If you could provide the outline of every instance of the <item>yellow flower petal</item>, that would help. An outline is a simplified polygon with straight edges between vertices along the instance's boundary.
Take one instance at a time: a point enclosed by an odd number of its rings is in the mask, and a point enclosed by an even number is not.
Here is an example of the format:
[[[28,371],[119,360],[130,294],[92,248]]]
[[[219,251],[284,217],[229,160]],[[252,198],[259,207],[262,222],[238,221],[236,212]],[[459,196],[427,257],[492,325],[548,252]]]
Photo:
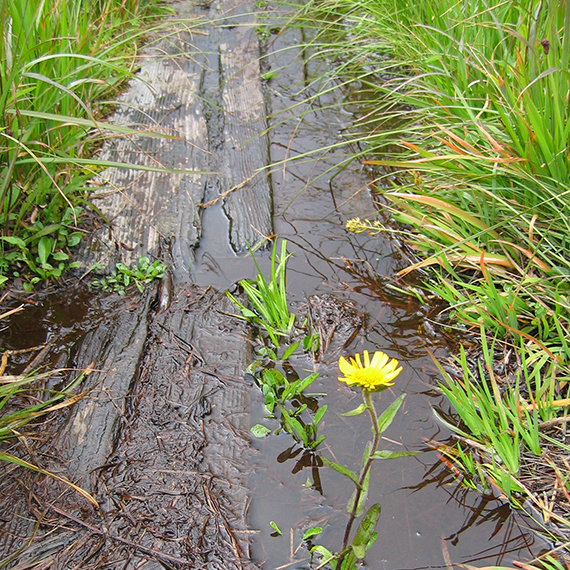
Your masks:
[[[355,356],[356,362],[351,358],[357,367],[361,369],[363,368],[361,360],[360,355],[358,352]]]
[[[363,354],[364,366],[360,354],[355,354],[354,358],[350,357],[350,364],[344,357],[340,357],[339,362],[339,369],[345,375],[337,379],[349,385],[357,385],[369,391],[381,390],[393,385],[393,380],[399,375],[403,368],[399,366],[399,362],[395,359],[391,359],[384,353],[380,351],[376,351],[371,359],[368,351],[364,349]]]
[[[388,361],[389,357],[384,353],[380,351],[376,351],[372,360],[371,366],[375,368],[383,368]]]
[[[343,356],[339,360],[339,368],[341,372],[345,375],[351,375],[354,370],[354,366],[349,363]]]

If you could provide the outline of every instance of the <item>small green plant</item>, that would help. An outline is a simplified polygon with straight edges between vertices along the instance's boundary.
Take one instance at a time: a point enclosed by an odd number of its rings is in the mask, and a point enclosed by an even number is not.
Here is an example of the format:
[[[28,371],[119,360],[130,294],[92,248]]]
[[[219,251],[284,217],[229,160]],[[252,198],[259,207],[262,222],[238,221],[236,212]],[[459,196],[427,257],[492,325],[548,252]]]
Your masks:
[[[138,266],[134,265],[129,268],[124,263],[117,263],[115,270],[108,276],[98,280],[91,281],[90,286],[103,289],[105,291],[112,291],[124,296],[127,288],[132,285],[136,286],[141,294],[144,290],[144,286],[156,279],[162,279],[167,269],[166,265],[161,260],[156,260],[151,263],[148,257],[141,256],[139,260]]]
[[[26,277],[23,284],[25,291],[31,291],[37,283],[54,279],[58,280],[65,270],[77,267],[78,263],[70,261],[69,249],[78,245],[83,234],[76,230],[74,222],[81,213],[81,208],[77,205],[75,208],[67,207],[59,222],[55,223],[48,219],[44,222],[37,220],[21,232],[21,237],[13,236],[0,236],[0,287],[9,280],[7,274],[16,277]],[[25,268],[30,272],[26,274]]]
[[[524,2],[457,0],[412,3],[406,0],[373,0],[364,4],[353,0],[325,1],[326,21],[350,21],[354,27],[340,41],[343,57],[342,76],[351,71],[374,91],[370,124],[358,133],[359,144],[366,140],[363,162],[398,180],[391,188],[382,183],[383,221],[352,219],[346,226],[351,232],[398,232],[413,252],[410,265],[399,272],[400,279],[415,270],[430,271],[426,287],[450,305],[444,312],[483,348],[482,362],[467,368],[464,354],[459,356],[459,377],[444,376],[444,391],[461,418],[463,435],[484,448],[476,461],[465,469],[484,471],[509,495],[518,469],[523,480],[537,483],[545,458],[540,448],[550,421],[563,421],[567,408],[570,354],[568,341],[570,328],[570,259],[568,246],[570,199],[569,172],[570,108],[567,103],[570,92],[570,3],[551,0]],[[386,212],[406,226],[403,232],[386,225]],[[317,50],[340,49],[325,40],[325,33],[318,35]],[[379,77],[371,76],[363,67],[375,67]],[[463,442],[465,459],[472,452]],[[375,56],[378,52],[386,55],[383,63]],[[519,461],[521,452],[526,451],[524,463]],[[500,357],[506,367],[496,367]],[[498,358],[492,359],[491,343]],[[486,332],[477,337],[481,325]]]
[[[275,418],[275,412],[279,410],[280,427],[274,431],[278,433],[283,430],[292,435],[294,439],[308,449],[314,449],[326,439],[325,435],[318,437],[317,433],[318,425],[326,412],[327,406],[319,407],[310,421],[304,421],[301,417],[304,412],[308,410],[308,405],[303,400],[305,390],[319,377],[319,373],[314,373],[304,378],[298,378],[291,383],[284,374],[275,368],[265,368],[256,377],[264,395],[266,408],[271,417]],[[271,433],[270,429],[260,424],[256,424],[251,430],[256,437],[264,437]]]
[[[286,267],[287,261],[290,256],[286,251],[287,241],[282,239],[281,246],[281,254],[277,262],[277,240],[274,244],[271,259],[271,276],[269,280],[265,279],[252,252],[252,255],[258,274],[255,280],[242,280],[238,283],[244,290],[251,304],[251,309],[247,307],[228,291],[226,293],[228,297],[241,311],[243,319],[257,324],[263,327],[276,347],[279,347],[278,337],[287,337],[291,334],[295,321],[295,315],[289,312],[286,288]]]
[[[320,337],[318,333],[313,333],[305,336],[303,340],[303,346],[304,350],[314,355],[318,352],[320,344]]]
[[[274,521],[270,521],[270,526],[274,529],[274,533],[273,531],[272,536],[282,536],[282,532],[278,526]]]
[[[327,436],[316,433],[327,411],[327,405],[319,407],[316,399],[307,398],[305,391],[320,375],[316,372],[300,378],[288,361],[301,344],[301,340],[291,343],[279,358],[278,335],[290,335],[296,317],[289,313],[286,296],[285,273],[287,257],[286,242],[282,241],[279,265],[276,261],[276,243],[273,248],[271,280],[267,283],[256,262],[258,275],[255,281],[244,281],[240,283],[250,299],[253,310],[247,308],[228,292],[228,296],[241,310],[243,319],[257,323],[265,328],[276,349],[264,344],[257,349],[258,357],[247,369],[256,379],[262,391],[270,421],[279,420],[280,426],[274,430],[259,423],[251,428],[252,435],[261,438],[284,431],[290,434],[301,447],[288,449],[281,456],[284,460],[296,457],[302,452],[301,458],[293,470],[293,474],[310,465],[313,470],[314,486],[322,493],[319,470],[324,464],[345,476],[356,486],[347,508],[349,516],[341,551],[335,554],[312,540],[323,531],[320,527],[309,528],[303,535],[312,556],[320,556],[319,568],[329,565],[334,570],[355,570],[377,538],[376,528],[380,514],[380,504],[374,504],[364,514],[368,493],[372,463],[377,459],[392,459],[416,454],[412,452],[378,451],[381,435],[392,422],[404,399],[402,394],[379,418],[372,401],[371,392],[379,392],[393,385],[392,381],[402,370],[397,361],[378,351],[370,358],[368,351],[364,351],[364,365],[358,353],[350,362],[341,357],[339,367],[344,376],[338,380],[362,388],[363,404],[343,416],[356,416],[368,411],[372,424],[373,439],[365,447],[359,475],[342,465],[320,456],[316,450]],[[319,335],[308,333],[302,341],[304,351],[314,353],[319,348]],[[352,530],[355,520],[364,515],[352,540]],[[286,375],[276,367],[279,362],[286,363]],[[271,521],[275,536],[281,536],[281,530]],[[306,486],[313,487],[311,480],[307,478]]]
[[[256,29],[259,40],[262,43],[267,41],[271,36],[271,30],[266,26],[258,26]]]
[[[498,484],[509,498],[513,490],[522,491],[515,478],[519,474],[521,445],[537,457],[541,456],[541,435],[539,431],[539,416],[538,405],[530,403],[521,397],[520,382],[520,370],[514,385],[501,390],[492,368],[493,358],[492,347],[488,346],[485,329],[482,325],[481,331],[484,365],[480,360],[475,371],[469,367],[463,346],[458,359],[462,374],[462,379],[453,379],[432,354],[431,356],[446,382],[440,386],[462,421],[463,426],[459,427],[440,417],[441,421],[462,438],[476,443],[479,451],[486,450],[484,454],[478,453],[476,461],[470,451],[458,444],[460,451],[458,458],[463,466],[473,474],[477,471],[480,480],[485,482],[481,470],[485,471]],[[530,391],[529,396],[535,402],[542,400],[539,395]],[[527,389],[531,390],[531,384],[527,382]]]
[[[321,545],[311,545],[311,553],[321,556],[319,567],[323,567],[328,564],[335,570],[355,570],[377,538],[376,525],[379,519],[381,510],[380,504],[373,504],[364,515],[370,482],[371,467],[375,459],[393,459],[417,454],[413,452],[401,452],[377,451],[382,433],[390,426],[404,399],[404,394],[397,398],[379,418],[372,400],[372,393],[382,391],[393,385],[392,381],[402,370],[395,359],[390,360],[387,355],[377,350],[371,360],[368,351],[364,351],[364,364],[358,354],[349,362],[341,356],[339,367],[344,376],[338,380],[362,389],[363,403],[355,409],[341,415],[348,417],[357,416],[365,412],[370,416],[373,439],[366,444],[359,475],[341,464],[322,458],[326,465],[345,476],[356,486],[347,508],[349,515],[341,551],[335,554]],[[351,541],[351,532],[355,520],[364,514],[363,518]],[[321,529],[310,529],[304,534],[311,538],[319,533]]]
[[[157,1],[121,0],[54,0],[50,2],[39,0],[0,0],[0,83],[2,87],[0,94],[0,235],[0,285],[15,277],[23,278],[25,289],[30,290],[39,282],[59,278],[65,270],[74,265],[69,263],[70,249],[77,244],[81,236],[76,230],[78,204],[84,203],[89,193],[88,180],[96,169],[111,165],[92,158],[93,150],[107,131],[125,132],[124,127],[104,126],[98,119],[102,116],[101,101],[115,98],[118,87],[132,75],[133,58],[153,15],[165,14],[170,10]]]

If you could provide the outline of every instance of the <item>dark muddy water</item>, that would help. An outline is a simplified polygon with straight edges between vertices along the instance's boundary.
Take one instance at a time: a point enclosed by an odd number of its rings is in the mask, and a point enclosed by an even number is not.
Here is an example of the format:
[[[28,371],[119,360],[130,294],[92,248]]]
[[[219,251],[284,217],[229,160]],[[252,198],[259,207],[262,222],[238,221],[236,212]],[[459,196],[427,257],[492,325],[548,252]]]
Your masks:
[[[304,40],[301,29],[270,38],[265,66],[277,72],[264,89],[271,112],[270,157],[275,166],[272,170],[275,233],[288,241],[288,250],[293,254],[288,265],[288,288],[293,310],[301,313],[309,295],[330,294],[340,302],[351,301],[363,316],[365,325],[342,354],[381,350],[400,361],[404,369],[393,388],[374,398],[381,412],[402,392],[407,395],[403,406],[383,438],[381,449],[421,451],[420,455],[375,463],[371,478],[369,504],[380,503],[383,510],[377,527],[378,539],[367,555],[366,567],[381,570],[445,567],[449,562],[486,566],[533,558],[545,546],[527,528],[529,521],[511,511],[507,503],[497,498],[485,497],[459,486],[435,452],[428,451],[427,440],[447,441],[451,435],[437,422],[433,408],[449,409],[436,390],[438,375],[425,347],[442,357],[447,353],[446,341],[425,324],[432,315],[413,298],[389,292],[384,276],[392,276],[405,262],[400,244],[394,238],[348,234],[344,225],[349,218],[372,216],[375,209],[369,193],[370,174],[354,163],[338,173],[337,165],[345,163],[348,149],[321,151],[305,159],[296,157],[339,142],[353,117],[342,108],[342,94],[337,91],[304,104],[306,96],[314,93],[310,85],[317,63],[308,61],[299,46]],[[253,561],[266,570],[310,568],[309,554],[302,542],[303,531],[312,526],[324,527],[317,541],[333,551],[340,550],[347,517],[346,504],[353,490],[347,479],[328,468],[312,469],[314,458],[304,458],[288,433],[253,441],[255,463],[249,477],[250,499],[247,514],[251,535]],[[73,361],[74,340],[115,309],[107,297],[80,289],[71,294],[48,296],[11,321],[11,327],[3,332],[2,347],[17,349],[51,342],[56,346],[51,363]],[[318,451],[358,472],[365,443],[370,437],[368,418],[340,416],[360,404],[360,394],[338,382],[338,354],[332,353],[316,364],[303,355],[290,360],[299,375],[315,370],[321,375],[311,388],[320,405],[329,405],[319,430],[328,437]],[[179,268],[174,275],[175,286],[190,280],[194,285],[224,290],[241,278],[254,276],[252,259],[234,254],[227,239],[228,225],[220,203],[205,210],[202,220],[203,233],[189,274]],[[267,420],[259,391],[253,386],[250,424],[264,423],[274,430],[276,426]],[[259,253],[260,267],[269,268],[269,253]],[[282,536],[273,536],[272,520],[283,532]]]

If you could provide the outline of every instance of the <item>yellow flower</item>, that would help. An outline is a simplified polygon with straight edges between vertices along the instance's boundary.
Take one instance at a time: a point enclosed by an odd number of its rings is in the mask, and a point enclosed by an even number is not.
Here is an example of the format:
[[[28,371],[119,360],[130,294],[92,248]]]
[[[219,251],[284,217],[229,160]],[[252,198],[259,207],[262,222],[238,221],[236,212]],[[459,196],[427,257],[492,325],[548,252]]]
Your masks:
[[[343,356],[339,360],[339,367],[344,376],[337,379],[349,385],[357,385],[368,391],[382,390],[393,385],[392,381],[402,370],[402,366],[398,367],[399,362],[395,359],[391,359],[384,353],[376,350],[371,361],[368,351],[364,349],[364,366],[358,353],[354,358],[350,358],[350,364]]]

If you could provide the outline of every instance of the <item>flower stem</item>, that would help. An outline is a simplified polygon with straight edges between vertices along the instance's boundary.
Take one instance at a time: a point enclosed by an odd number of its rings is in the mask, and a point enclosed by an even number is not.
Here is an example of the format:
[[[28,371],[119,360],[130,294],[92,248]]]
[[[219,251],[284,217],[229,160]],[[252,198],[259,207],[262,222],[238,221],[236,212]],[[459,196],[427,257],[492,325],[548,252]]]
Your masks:
[[[346,554],[350,538],[352,527],[357,515],[356,515],[361,497],[364,491],[363,487],[366,480],[374,459],[374,454],[377,450],[380,439],[380,435],[378,427],[378,417],[372,401],[371,392],[366,389],[362,390],[364,403],[369,413],[372,425],[373,439],[369,455],[365,463],[362,468],[359,479],[359,484],[356,490],[355,499],[345,531],[341,558],[339,560],[337,568],[341,568]]]

